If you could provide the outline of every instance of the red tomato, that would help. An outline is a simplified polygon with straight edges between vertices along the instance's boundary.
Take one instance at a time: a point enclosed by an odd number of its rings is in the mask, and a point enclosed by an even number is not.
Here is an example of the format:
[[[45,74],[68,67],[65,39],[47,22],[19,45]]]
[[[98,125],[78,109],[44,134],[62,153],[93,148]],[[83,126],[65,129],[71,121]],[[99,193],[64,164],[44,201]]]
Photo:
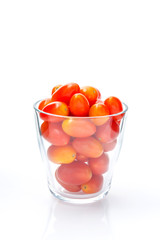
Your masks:
[[[92,158],[96,158],[102,155],[103,151],[103,148],[101,144],[98,140],[93,137],[90,137],[86,138],[75,138],[72,143],[72,145],[76,151],[76,152],[81,154],[87,157]]]
[[[48,122],[44,121],[41,125],[41,133],[42,135],[46,140],[54,145],[59,146],[67,145],[69,143],[70,137],[70,136],[65,133],[62,128],[61,123],[56,123]]]
[[[94,175],[99,175],[103,174],[108,171],[109,165],[109,159],[108,155],[103,153],[100,157],[96,158],[91,158],[88,160],[88,164],[91,170]]]
[[[96,132],[96,128],[94,124],[90,121],[85,119],[76,119],[71,118],[64,120],[62,124],[63,131],[69,135],[73,137],[87,137],[92,135]]]
[[[79,153],[76,154],[76,158],[78,161],[87,162],[88,161],[88,157],[85,156]]]
[[[66,102],[64,103],[69,104],[69,102],[71,98],[75,93],[79,93],[80,89],[79,85],[75,83],[71,83],[64,85],[57,89],[53,94],[51,99],[53,100],[51,101],[57,101]]]
[[[123,107],[121,102],[118,98],[114,97],[111,97],[107,98],[104,102],[105,104],[108,108],[110,112],[110,114],[115,114],[119,113],[123,111]],[[117,121],[121,119],[122,119],[123,115],[124,114],[119,114],[121,115],[117,115],[112,118],[115,118],[113,119]]]
[[[89,112],[89,116],[91,117],[100,116],[104,116],[109,115],[109,110],[105,104],[101,103],[95,103],[97,104],[93,104],[90,109]],[[98,125],[103,125],[108,119],[108,117],[104,118],[104,117],[102,118],[93,118],[92,121],[93,121],[95,125],[100,126]]]
[[[100,191],[102,189],[103,183],[103,176],[99,175],[96,175],[92,177],[91,180],[81,185],[81,188],[84,193],[89,194],[95,193]]]
[[[57,182],[64,188],[68,191],[71,192],[79,192],[81,190],[81,186],[79,185],[71,185],[63,184],[65,183],[61,182],[60,178],[59,180],[57,176],[57,171],[56,169],[55,175]]]
[[[51,95],[58,89],[63,85],[55,85],[57,86],[53,87]]]
[[[104,152],[108,152],[114,149],[116,145],[117,141],[117,139],[114,140],[110,142],[108,142],[102,143],[102,144],[104,151]]]
[[[117,137],[119,133],[119,125],[110,117],[108,121],[104,124],[98,127],[97,126],[97,130],[95,134],[98,140],[105,143],[106,142],[110,142],[117,138]]]
[[[56,101],[57,102],[53,102],[49,104],[43,108],[43,112],[45,112],[51,114],[59,115],[64,116],[68,116],[69,114],[68,106],[65,103]],[[40,116],[44,121],[59,122],[64,120],[64,118],[60,117],[52,116],[44,113],[40,113]]]
[[[75,94],[71,97],[69,107],[70,105],[70,110],[72,114],[72,115],[77,116],[87,116],[89,111],[89,103],[87,99],[83,94],[79,93],[78,93],[76,94]]]
[[[71,145],[60,146],[56,146],[52,145],[48,148],[47,154],[49,159],[53,162],[57,164],[68,164],[74,161],[76,157],[76,153],[74,149]]]
[[[42,109],[51,102],[51,99],[49,98],[45,99],[44,100],[40,102],[38,109],[40,110],[44,110]]]
[[[85,94],[85,96],[88,100],[90,105],[93,105],[96,101],[98,98],[98,94],[99,96],[97,89],[93,87],[89,86],[84,86],[86,87],[82,87],[80,90],[80,94],[81,92],[84,96]]]
[[[57,176],[60,181],[66,184],[76,185],[80,185],[84,183],[89,181],[91,179],[92,175],[92,173],[88,165],[82,162],[74,161],[73,163],[67,164],[62,164],[57,170]]]

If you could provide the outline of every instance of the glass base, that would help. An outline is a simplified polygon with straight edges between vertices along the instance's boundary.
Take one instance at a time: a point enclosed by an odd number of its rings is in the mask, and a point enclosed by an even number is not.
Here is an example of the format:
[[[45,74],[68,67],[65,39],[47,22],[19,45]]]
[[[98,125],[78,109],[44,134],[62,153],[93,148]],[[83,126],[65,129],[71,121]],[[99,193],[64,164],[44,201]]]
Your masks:
[[[110,185],[109,184],[108,188],[104,190],[106,191],[101,191],[97,193],[91,194],[86,194],[77,192],[79,193],[75,194],[77,193],[71,193],[61,189],[58,189],[58,191],[53,190],[51,185],[48,182],[48,186],[50,191],[53,195],[55,197],[58,199],[68,203],[77,204],[87,204],[91,203],[96,202],[104,198],[108,193],[110,189]]]

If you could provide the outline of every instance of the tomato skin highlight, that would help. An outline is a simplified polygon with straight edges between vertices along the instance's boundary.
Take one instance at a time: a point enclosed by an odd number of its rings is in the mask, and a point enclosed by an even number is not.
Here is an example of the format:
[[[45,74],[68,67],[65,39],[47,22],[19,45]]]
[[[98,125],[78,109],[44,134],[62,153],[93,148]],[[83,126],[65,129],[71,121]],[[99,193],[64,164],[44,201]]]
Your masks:
[[[73,137],[87,137],[92,135],[96,132],[96,128],[94,124],[91,121],[83,119],[75,119],[71,118],[63,121],[62,126],[64,132]]]
[[[114,140],[110,142],[106,142],[102,143],[102,144],[104,151],[104,152],[108,152],[113,150],[115,147],[117,143],[117,139],[114,139]]]
[[[69,115],[69,111],[68,107],[65,103],[57,101],[56,102],[52,102],[48,104],[48,105],[43,108],[43,112],[50,113],[48,114],[53,114],[63,116],[67,116]],[[63,117],[59,117],[48,115],[44,113],[40,113],[40,117],[45,121],[58,122],[65,120],[64,119]]]
[[[39,105],[38,108],[39,110],[43,110],[43,108],[51,102],[51,99],[49,98],[42,100]]]
[[[103,174],[108,171],[109,167],[109,157],[108,155],[103,153],[99,158],[91,158],[88,160],[88,164],[94,176],[95,175],[99,175]]]
[[[52,90],[51,95],[53,95],[53,93],[59,89],[62,85],[59,84],[59,85],[54,86]]]
[[[91,179],[92,175],[92,173],[88,165],[82,162],[75,161],[69,164],[62,164],[57,170],[57,175],[59,180],[60,178],[60,181],[66,184],[73,185],[80,185],[84,183],[89,181]]]
[[[49,142],[56,146],[61,146],[66,145],[68,144],[70,140],[70,136],[65,133],[62,128],[61,123],[56,123],[48,122],[44,121],[41,125],[41,133],[44,138]]]
[[[100,91],[96,88],[98,94],[97,97],[99,99],[101,99],[101,95]]]
[[[68,191],[71,192],[79,192],[81,190],[81,186],[79,185],[69,185],[65,184],[58,178],[57,174],[58,170],[56,170],[55,175],[55,177],[58,183],[64,188]]]
[[[64,85],[57,89],[53,94],[51,98],[52,101],[59,101],[64,102],[68,105],[72,96],[77,93],[79,93],[80,89],[79,85],[75,83],[70,83],[65,85]]]
[[[109,115],[109,110],[107,106],[105,104],[101,103],[96,103],[92,105],[89,111],[89,115],[90,117],[103,116]],[[93,118],[92,121],[93,121],[95,125],[99,126],[104,124],[108,119],[108,117],[104,118],[105,117],[101,118]]]
[[[98,140],[103,143],[108,142],[110,142],[117,138],[119,133],[119,126],[110,116],[110,119],[104,124],[100,126],[98,126],[95,134]]]
[[[72,143],[72,145],[76,152],[81,154],[89,158],[96,158],[102,155],[103,151],[103,148],[101,144],[98,140],[93,137],[89,137],[85,138],[75,138]]]
[[[95,193],[100,191],[103,185],[103,176],[99,175],[93,175],[90,181],[87,182],[81,185],[81,188],[84,193],[89,194]]]
[[[72,115],[77,116],[88,116],[89,110],[89,103],[87,99],[83,94],[79,93],[78,93],[76,94],[75,94],[71,97],[69,107],[70,105],[70,110],[72,114]]]
[[[123,107],[121,101],[116,97],[111,97],[107,98],[104,102],[104,103],[108,108],[110,112],[110,115],[119,113],[123,111]],[[121,120],[123,116],[123,114],[119,114],[121,115],[113,116],[113,117],[115,121]]]
[[[49,159],[50,160],[54,163],[59,164],[67,164],[71,163],[75,160],[76,156],[76,153],[74,149],[71,145],[60,146],[56,146],[52,145],[48,148],[47,154]]]
[[[96,88],[89,86],[85,86],[80,89],[80,93],[81,93],[88,99],[90,106],[91,106],[95,103],[98,98],[99,93],[98,92]]]

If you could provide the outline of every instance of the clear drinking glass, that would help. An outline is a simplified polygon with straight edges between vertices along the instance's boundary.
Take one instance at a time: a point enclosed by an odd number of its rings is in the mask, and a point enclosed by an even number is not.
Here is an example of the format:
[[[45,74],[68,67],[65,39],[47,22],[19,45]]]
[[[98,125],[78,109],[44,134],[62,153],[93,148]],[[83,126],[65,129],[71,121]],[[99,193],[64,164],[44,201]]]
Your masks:
[[[49,189],[53,195],[57,198],[67,202],[80,204],[83,203],[90,203],[101,199],[105,197],[109,191],[111,183],[115,164],[118,158],[122,144],[124,129],[125,128],[126,114],[128,109],[127,105],[123,103],[123,111],[117,114],[97,117],[83,117],[63,116],[46,113],[38,109],[39,104],[41,100],[34,104],[36,127],[39,146],[42,158],[45,164]]]

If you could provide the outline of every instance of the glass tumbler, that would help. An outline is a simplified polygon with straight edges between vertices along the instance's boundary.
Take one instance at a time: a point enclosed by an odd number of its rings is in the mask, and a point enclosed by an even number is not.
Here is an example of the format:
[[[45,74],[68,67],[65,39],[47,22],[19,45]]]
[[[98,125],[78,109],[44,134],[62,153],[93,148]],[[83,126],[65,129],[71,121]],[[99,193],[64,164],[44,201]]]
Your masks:
[[[92,117],[85,117],[63,116],[46,113],[38,109],[39,105],[42,99],[34,104],[35,115],[37,135],[40,152],[46,168],[49,191],[57,198],[67,202],[81,204],[94,202],[105,197],[109,191],[111,183],[115,164],[118,158],[122,144],[126,118],[126,114],[128,109],[127,105],[123,103],[123,111],[117,114],[104,116]]]

